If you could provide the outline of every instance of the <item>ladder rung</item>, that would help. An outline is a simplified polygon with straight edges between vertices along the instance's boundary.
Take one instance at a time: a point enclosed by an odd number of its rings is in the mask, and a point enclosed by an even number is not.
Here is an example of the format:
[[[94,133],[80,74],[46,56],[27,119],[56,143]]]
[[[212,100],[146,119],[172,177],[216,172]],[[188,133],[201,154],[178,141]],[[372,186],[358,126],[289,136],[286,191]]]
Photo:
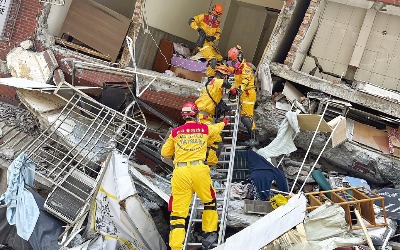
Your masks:
[[[202,222],[202,219],[193,219],[192,222]],[[222,220],[218,219],[218,223],[222,222],[220,221]]]
[[[204,207],[199,207],[197,208],[195,209],[197,210],[204,210]],[[217,211],[222,211],[223,209],[224,208],[221,207],[217,208]]]
[[[224,160],[220,160],[222,161],[218,161],[218,163],[224,163],[228,164],[230,161]]]
[[[236,101],[235,103],[226,103],[228,107],[229,106],[236,106],[237,105]]]
[[[233,139],[233,137],[232,136],[228,136],[226,137],[222,137],[226,140],[229,139]]]
[[[242,149],[249,148],[247,146],[236,146],[236,149]],[[225,144],[224,147],[227,148],[232,148],[232,144]]]
[[[189,243],[188,241],[187,245],[190,246],[202,246],[202,243]]]
[[[216,201],[224,201],[224,198],[216,198]],[[197,201],[201,201],[201,199],[200,198],[196,198]]]
[[[225,173],[229,171],[229,169],[217,169],[218,172]]]
[[[189,243],[188,241],[187,246],[202,246],[202,243],[196,243],[198,242],[194,243]],[[215,243],[211,245],[214,247],[215,247],[218,245]]]
[[[214,181],[216,181],[223,182],[228,180],[225,178],[210,178]]]

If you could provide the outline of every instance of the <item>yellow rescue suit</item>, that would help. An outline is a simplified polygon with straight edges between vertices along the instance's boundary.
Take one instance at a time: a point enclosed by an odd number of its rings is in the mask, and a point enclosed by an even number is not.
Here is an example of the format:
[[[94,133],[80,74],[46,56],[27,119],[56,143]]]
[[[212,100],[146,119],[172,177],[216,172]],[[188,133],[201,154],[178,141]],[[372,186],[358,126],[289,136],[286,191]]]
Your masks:
[[[202,230],[205,232],[216,232],[218,224],[218,214],[216,210],[216,199],[215,190],[212,184],[209,167],[203,163],[206,157],[207,144],[210,137],[220,133],[225,125],[223,122],[212,125],[207,125],[189,121],[183,125],[172,130],[171,134],[166,141],[161,150],[161,156],[169,158],[174,157],[174,164],[175,166],[171,183],[172,187],[169,208],[171,212],[170,223],[171,228],[170,235],[169,244],[172,250],[181,250],[183,247],[183,243],[185,236],[185,219],[188,215],[190,204],[195,191],[204,205],[204,209],[202,217]]]
[[[219,79],[215,78],[209,82],[209,84],[201,90],[199,98],[195,102],[198,107],[200,111],[199,118],[200,116],[200,123],[209,125],[213,123],[213,118],[215,115],[216,104],[212,101],[214,100],[217,104],[221,101],[223,93],[223,89],[224,79]],[[209,141],[206,161],[207,165],[211,166],[215,166],[218,162],[217,151],[219,142],[223,142],[220,134],[217,135],[212,136]],[[208,88],[209,95],[206,90],[206,87]],[[212,98],[211,100],[210,95]]]
[[[197,30],[198,28],[203,29],[207,36],[211,37],[215,37],[215,41],[209,41],[206,39],[202,47],[199,49],[203,56],[208,62],[215,58],[218,62],[222,61],[222,57],[214,47],[214,42],[220,39],[221,30],[220,27],[220,21],[216,20],[212,20],[211,16],[207,14],[200,14],[191,19],[190,20],[190,25],[193,29]],[[208,64],[206,71],[207,76],[211,77],[215,75],[215,69]]]
[[[254,82],[254,76],[250,64],[243,60],[240,65],[236,69],[234,73],[235,88],[240,89],[243,91],[240,98],[241,104],[241,116],[246,116],[250,118],[253,122],[252,126],[252,130],[256,130],[256,126],[253,119],[254,113],[254,107],[256,100],[256,94]]]

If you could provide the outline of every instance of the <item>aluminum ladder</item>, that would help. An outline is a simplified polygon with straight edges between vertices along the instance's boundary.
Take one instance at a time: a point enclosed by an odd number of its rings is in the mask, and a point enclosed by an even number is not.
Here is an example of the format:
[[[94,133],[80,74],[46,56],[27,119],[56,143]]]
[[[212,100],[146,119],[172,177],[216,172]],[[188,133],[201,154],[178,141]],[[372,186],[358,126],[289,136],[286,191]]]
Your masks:
[[[230,191],[233,172],[236,147],[237,135],[239,127],[240,117],[240,104],[239,99],[232,103],[231,104],[224,94],[224,100],[231,109],[231,111],[226,113],[226,118],[229,119],[229,122],[222,132],[223,141],[224,145],[220,156],[218,165],[221,167],[216,170],[226,176],[223,178],[212,178],[216,193],[216,198],[218,217],[218,222],[219,226],[218,231],[218,241],[212,247],[222,244],[225,240],[226,220],[227,219],[228,205],[230,197]],[[195,232],[196,228],[201,228],[202,221],[201,217],[204,207],[200,199],[195,193],[194,195],[191,208],[190,216],[183,249],[197,249],[201,248],[202,242],[194,242],[195,237],[193,233]]]

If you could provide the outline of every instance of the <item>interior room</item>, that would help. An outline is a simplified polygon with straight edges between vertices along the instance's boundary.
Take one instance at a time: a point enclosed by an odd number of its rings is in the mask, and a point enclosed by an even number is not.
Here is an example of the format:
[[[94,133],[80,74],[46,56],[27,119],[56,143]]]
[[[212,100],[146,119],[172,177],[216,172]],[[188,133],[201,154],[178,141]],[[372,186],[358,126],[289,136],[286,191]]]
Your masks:
[[[283,2],[279,0],[266,1],[260,0],[210,0],[198,1],[176,0],[163,1],[159,0],[146,0],[143,10],[144,23],[135,44],[136,63],[140,68],[153,70],[163,73],[167,70],[171,70],[177,76],[191,80],[198,81],[203,77],[206,63],[199,61],[190,61],[199,34],[188,25],[188,20],[196,15],[208,12],[214,4],[221,3],[224,7],[224,13],[219,19],[222,32],[220,40],[216,43],[221,55],[225,56],[230,48],[238,44],[242,47],[247,61],[257,66],[267,45]],[[119,62],[123,49],[126,44],[125,38],[130,28],[136,0],[120,0],[116,1],[100,0],[66,0],[63,6],[53,4],[48,18],[49,30],[51,34],[55,36],[58,44],[94,57],[111,62]],[[181,58],[174,57],[186,57],[191,67],[184,68]],[[185,53],[176,53],[177,49],[181,52],[183,47]],[[181,62],[177,65],[173,65],[176,61]]]
[[[312,19],[315,25],[311,25],[304,40],[302,51],[303,55],[298,57],[293,67],[327,80],[334,81],[339,78],[346,78],[352,73],[355,80],[368,82],[392,90],[400,91],[400,73],[397,69],[400,61],[400,38],[400,12],[398,7],[386,6],[380,9],[372,8],[373,2],[365,1],[348,1],[336,0],[334,1],[325,1],[321,5],[317,18]],[[317,64],[322,67],[323,71],[316,70]]]

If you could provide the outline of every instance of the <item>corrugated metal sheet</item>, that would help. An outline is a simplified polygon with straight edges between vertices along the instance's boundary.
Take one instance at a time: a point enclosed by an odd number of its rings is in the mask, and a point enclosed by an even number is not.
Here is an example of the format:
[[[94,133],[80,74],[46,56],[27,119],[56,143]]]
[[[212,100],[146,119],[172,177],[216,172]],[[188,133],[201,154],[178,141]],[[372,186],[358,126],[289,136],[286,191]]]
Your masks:
[[[152,27],[148,27],[151,34],[144,34],[143,29],[141,29],[136,42],[136,60],[138,63],[138,67],[146,69],[152,69],[154,62],[158,49],[157,47],[162,39],[167,39],[179,43],[183,43],[187,45],[191,48],[194,48],[194,43],[186,40],[182,38],[176,36],[157,29]],[[188,25],[189,32],[191,28]]]

